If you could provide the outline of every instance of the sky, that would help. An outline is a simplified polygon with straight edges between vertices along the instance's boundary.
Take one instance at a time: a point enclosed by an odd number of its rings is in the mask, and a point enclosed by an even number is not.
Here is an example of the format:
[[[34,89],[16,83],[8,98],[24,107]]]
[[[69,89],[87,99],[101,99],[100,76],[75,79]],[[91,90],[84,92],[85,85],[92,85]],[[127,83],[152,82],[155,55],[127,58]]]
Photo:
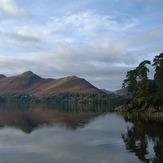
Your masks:
[[[153,60],[154,56],[160,54],[163,50],[163,12],[162,8],[163,4],[163,0],[0,0],[0,73],[9,76],[20,74],[28,70],[32,71],[42,77],[49,78],[59,78],[74,75],[85,79],[98,88],[104,88],[108,90],[113,91],[120,89],[125,78],[126,72],[134,68],[142,61],[146,59]]]

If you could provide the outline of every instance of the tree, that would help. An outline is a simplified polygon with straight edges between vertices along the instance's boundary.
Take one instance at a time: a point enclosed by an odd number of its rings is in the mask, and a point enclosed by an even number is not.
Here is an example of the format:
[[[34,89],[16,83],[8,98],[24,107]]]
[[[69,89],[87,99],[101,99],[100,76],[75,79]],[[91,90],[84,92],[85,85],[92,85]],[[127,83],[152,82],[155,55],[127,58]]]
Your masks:
[[[139,64],[139,65],[136,69],[137,75],[138,73],[137,80],[137,86],[136,90],[137,88],[136,94],[137,92],[136,96],[139,97],[143,97],[147,95],[148,91],[148,80],[149,82],[148,77],[149,68],[146,66],[151,64],[151,62],[147,60],[146,60],[142,62]]]
[[[135,70],[131,70],[127,72],[126,78],[123,82],[122,87],[124,88],[128,88],[128,92],[132,93],[134,96],[135,92],[135,90],[137,83],[137,79],[136,81],[137,77],[137,71]]]
[[[153,63],[152,65],[155,69],[154,80],[149,80],[148,78],[148,74],[149,70],[148,65],[151,65],[151,62],[149,60],[145,60],[140,63],[135,69],[127,72],[126,78],[123,82],[123,85],[121,85],[125,88],[128,88],[128,92],[132,93],[132,99],[129,99],[128,106],[131,104],[131,106],[130,108],[134,106],[136,108],[140,107],[147,108],[153,108],[156,110],[163,110],[163,53],[159,54],[161,55],[155,56],[154,60],[153,58]]]
[[[163,53],[159,54],[161,55],[155,56],[155,58],[153,60],[153,66],[155,69],[154,79],[156,86],[156,97],[155,97],[159,103],[163,104]]]
[[[133,70],[127,72],[126,78],[123,82],[123,87],[127,87],[128,88],[128,92],[132,93],[132,105],[136,105],[135,104],[139,106],[145,103],[145,99],[147,95],[148,91],[148,74],[149,70],[147,66],[149,64],[150,66],[151,62],[147,60],[146,60],[142,62],[141,62],[138,67],[137,67]]]
[[[137,69],[132,70],[127,72],[126,78],[123,82],[123,88],[127,87],[129,92],[130,92],[134,95],[132,96],[144,96],[146,94],[148,87],[147,88],[148,84],[148,77],[147,72],[148,74],[149,70],[147,67],[147,64],[151,64],[151,62],[147,60],[146,60],[142,62],[141,62],[138,67],[135,68]]]
[[[163,87],[163,54],[162,52],[159,56],[155,56],[154,60],[153,61],[153,65],[155,68],[155,72],[154,79],[158,87],[159,87],[163,88],[162,85]]]

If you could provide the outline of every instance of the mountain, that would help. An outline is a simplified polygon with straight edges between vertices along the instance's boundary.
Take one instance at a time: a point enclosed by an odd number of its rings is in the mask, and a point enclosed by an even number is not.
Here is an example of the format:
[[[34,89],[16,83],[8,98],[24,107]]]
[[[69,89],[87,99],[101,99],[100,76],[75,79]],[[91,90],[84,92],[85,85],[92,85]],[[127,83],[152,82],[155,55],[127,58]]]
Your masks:
[[[115,91],[114,94],[126,97],[128,96],[128,92],[127,88],[122,88],[122,89]]]
[[[0,75],[0,79],[2,79],[6,77],[5,75],[1,74]]]
[[[107,94],[109,95],[114,93],[111,91],[109,91],[105,89],[101,89],[101,91],[102,91]]]
[[[102,94],[102,91],[98,89],[91,84],[87,81],[86,80],[75,76],[71,76],[58,79],[48,79],[42,78],[30,71],[28,71],[16,76],[9,77],[5,77],[0,80],[0,95],[5,94],[21,93],[25,93],[34,95],[39,98],[40,98],[51,95],[56,95],[62,93],[71,93],[90,94]]]

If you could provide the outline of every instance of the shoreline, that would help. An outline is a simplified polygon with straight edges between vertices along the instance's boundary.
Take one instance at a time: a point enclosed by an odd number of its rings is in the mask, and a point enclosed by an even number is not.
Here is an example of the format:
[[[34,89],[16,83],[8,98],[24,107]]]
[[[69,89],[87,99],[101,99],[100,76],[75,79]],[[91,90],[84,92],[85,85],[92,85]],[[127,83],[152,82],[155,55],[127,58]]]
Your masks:
[[[148,117],[154,119],[162,119],[163,122],[163,111],[160,111],[156,110],[153,108],[148,109],[144,110],[140,109],[135,109],[129,110],[129,107],[125,106],[120,106],[116,108],[115,108],[114,112],[116,112],[120,114],[126,115],[130,115],[142,117]]]

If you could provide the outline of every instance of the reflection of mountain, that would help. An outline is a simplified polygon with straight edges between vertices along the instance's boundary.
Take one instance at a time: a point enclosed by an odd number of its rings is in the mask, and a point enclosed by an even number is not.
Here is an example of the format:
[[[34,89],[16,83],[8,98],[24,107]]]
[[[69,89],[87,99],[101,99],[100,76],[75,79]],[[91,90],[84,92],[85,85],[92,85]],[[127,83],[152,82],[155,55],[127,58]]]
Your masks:
[[[90,121],[93,117],[97,116],[97,113],[83,112],[72,112],[66,113],[68,112],[62,112],[55,110],[49,109],[45,109],[40,106],[40,107],[33,110],[29,110],[22,111],[18,110],[12,111],[0,110],[0,126],[12,126],[20,128],[23,132],[28,133],[29,133],[36,128],[42,125],[49,125],[54,124],[61,125],[67,128],[74,129],[75,129],[84,125]]]
[[[127,133],[122,135],[122,137],[126,145],[126,149],[130,151],[131,152],[135,153],[135,154],[140,160],[144,162],[161,163],[163,162],[163,131],[162,129],[163,125],[163,121],[158,121],[148,118],[143,119],[141,118],[134,118],[133,116],[131,117],[125,117],[125,119],[128,123],[129,122],[133,123],[133,126],[128,128],[127,129]]]

